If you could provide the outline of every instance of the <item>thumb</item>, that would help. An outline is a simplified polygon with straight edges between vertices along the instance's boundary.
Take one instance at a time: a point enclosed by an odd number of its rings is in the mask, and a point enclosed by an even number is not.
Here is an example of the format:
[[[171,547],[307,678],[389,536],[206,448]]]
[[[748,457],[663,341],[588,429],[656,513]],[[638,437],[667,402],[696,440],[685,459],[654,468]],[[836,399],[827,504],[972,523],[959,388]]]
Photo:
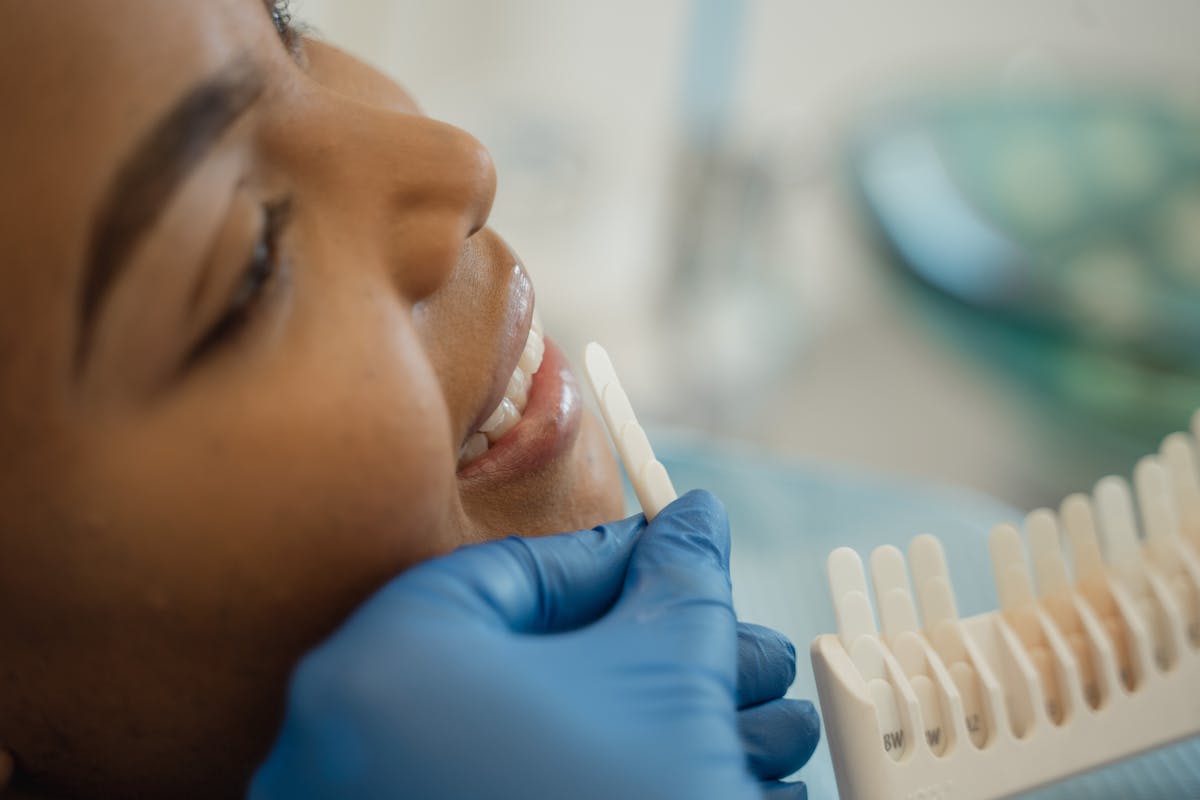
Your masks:
[[[729,563],[730,542],[728,521],[722,503],[710,493],[697,490],[686,494],[669,505],[650,523],[633,550],[618,610],[624,613],[634,612],[643,619],[653,611],[688,612],[699,616],[698,622],[712,622],[713,613],[733,619]]]
[[[549,633],[576,628],[595,620],[610,608],[620,592],[634,546],[645,525],[644,516],[638,515],[588,530],[532,538],[510,537],[503,540],[469,546],[410,570],[394,582],[411,597],[420,596],[430,603],[432,614],[464,616],[522,633]]]

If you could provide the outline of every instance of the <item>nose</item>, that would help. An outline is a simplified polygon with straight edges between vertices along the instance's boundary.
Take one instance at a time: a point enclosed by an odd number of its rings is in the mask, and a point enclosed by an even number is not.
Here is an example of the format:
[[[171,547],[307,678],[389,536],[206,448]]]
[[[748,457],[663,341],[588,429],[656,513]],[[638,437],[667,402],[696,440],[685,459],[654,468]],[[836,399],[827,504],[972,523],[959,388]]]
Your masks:
[[[392,177],[393,182],[392,195],[397,207],[407,210],[430,209],[454,217],[465,239],[484,227],[490,213],[496,189],[495,169],[490,155],[482,143],[461,129],[421,116],[402,114],[398,122],[405,130],[385,139],[380,145],[396,165]]]
[[[484,227],[490,214],[496,190],[496,173],[490,154],[478,140],[458,128],[420,116],[404,115],[392,122],[392,135],[383,134],[377,150],[380,161],[384,213],[392,215],[385,223],[389,229],[391,261],[399,285],[412,301],[420,300],[436,291],[448,278],[460,256],[466,239]]]
[[[495,168],[488,151],[476,138],[457,128],[417,114],[370,106],[344,97],[323,116],[325,131],[318,133],[310,127],[305,137],[320,143],[319,152],[309,152],[308,169],[317,171],[324,187],[317,195],[323,204],[360,236],[369,237],[364,246],[374,245],[392,272],[397,291],[414,303],[435,292],[451,276],[467,239],[486,225],[496,190]]]

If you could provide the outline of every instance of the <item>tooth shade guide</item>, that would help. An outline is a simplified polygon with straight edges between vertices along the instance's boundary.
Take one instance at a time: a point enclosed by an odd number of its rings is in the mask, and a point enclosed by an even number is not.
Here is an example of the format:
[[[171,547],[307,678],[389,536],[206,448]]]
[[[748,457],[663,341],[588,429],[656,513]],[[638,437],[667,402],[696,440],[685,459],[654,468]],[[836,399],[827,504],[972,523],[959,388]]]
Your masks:
[[[676,499],[677,494],[663,464],[655,459],[643,464],[638,474],[638,478],[634,483],[635,491],[646,515],[648,520],[652,519],[664,508]]]
[[[610,421],[610,429],[621,434],[627,425],[632,425],[640,430],[630,402],[620,383],[614,383],[605,387],[600,399],[607,411],[607,417]],[[644,431],[642,435],[645,438]]]
[[[1070,545],[1076,580],[1080,582],[1096,577],[1102,577],[1104,572],[1104,562],[1096,532],[1095,516],[1093,512],[1091,500],[1087,495],[1081,493],[1068,496],[1062,503],[1060,514],[1064,531]]]
[[[617,383],[617,376],[606,351],[596,343],[591,343],[585,349],[585,368],[593,389],[598,399],[602,399],[602,390],[612,384]]]
[[[621,433],[615,438],[623,462],[633,464],[647,464],[655,458],[648,439],[643,429],[635,421],[628,420],[618,429]]]
[[[833,551],[827,565],[839,632],[846,661],[830,657],[830,637],[819,637],[812,648],[827,731],[835,754],[841,796],[847,800],[906,800],[921,788],[953,776],[964,800],[979,800],[1022,791],[1143,749],[1133,730],[1151,737],[1160,717],[1173,718],[1171,730],[1200,731],[1200,719],[1180,719],[1180,697],[1164,692],[1156,680],[1181,680],[1179,671],[1155,672],[1136,693],[1118,689],[1114,651],[1100,625],[1081,603],[1088,622],[1061,631],[1048,613],[1040,610],[1042,585],[1034,595],[1020,535],[1011,527],[1000,532],[995,550],[1004,574],[1022,573],[1031,598],[1019,608],[1038,634],[1028,645],[1011,632],[1002,648],[945,646],[956,621],[946,619],[936,624],[943,633],[903,631],[882,641],[872,634],[874,620],[861,559],[846,547]],[[894,549],[882,548],[871,555],[871,579],[878,598],[905,593]],[[1040,559],[1046,560],[1057,518],[1049,511],[1026,520]],[[934,545],[927,539],[912,549],[923,566],[911,571],[948,588],[948,576],[941,575]],[[996,611],[961,621],[966,639],[989,638]],[[1056,600],[1074,591],[1068,573],[1065,592],[1058,584],[1064,569],[1060,551],[1048,591]],[[1151,713],[1139,715],[1134,708],[1145,692],[1156,692]],[[1015,670],[1002,665],[1005,646],[1024,665]],[[1189,689],[1200,689],[1200,662],[1192,662]],[[930,668],[922,669],[921,636],[927,637]],[[1005,709],[1004,697],[1015,692],[1025,697]],[[961,657],[944,664],[942,652]],[[1115,725],[1103,726],[1107,714],[1114,714]],[[861,718],[851,696],[863,702]],[[1114,749],[1113,742],[1124,742],[1125,750]],[[976,664],[992,677],[982,679]],[[892,773],[885,763],[904,769]]]
[[[851,649],[858,636],[877,633],[872,610],[867,594],[866,580],[861,560],[853,548],[841,547],[831,552],[826,563],[826,571],[831,593],[838,634],[847,650]]]
[[[1039,595],[1044,598],[1070,590],[1070,583],[1066,562],[1063,556],[1056,515],[1048,509],[1040,509],[1031,513],[1026,519],[1026,528]]]
[[[925,628],[934,632],[941,623],[955,621],[958,617],[956,603],[941,544],[936,538],[928,534],[923,534],[916,537],[909,546],[908,553],[916,595]]]
[[[947,739],[941,723],[941,713],[935,687],[932,680],[926,675],[918,674],[911,678],[912,687],[916,695],[924,724],[924,732],[926,743],[935,755],[943,753],[947,745]]]
[[[637,421],[631,405],[607,353],[599,344],[592,342],[585,347],[584,364],[588,379],[601,410],[602,417],[619,454],[622,464],[647,519],[652,520],[662,509],[676,498],[676,492],[664,467],[656,458],[644,430]]]
[[[988,544],[991,557],[994,577],[999,595],[1001,608],[1005,610],[1014,611],[1022,609],[1033,603],[1034,597],[1032,582],[1025,559],[1020,534],[1015,527],[1007,523],[1002,523],[994,528],[990,534]]]
[[[831,553],[826,562],[826,571],[833,599],[834,610],[840,638],[853,663],[864,680],[875,709],[874,713],[885,752],[893,759],[899,759],[904,753],[904,734],[896,691],[889,681],[883,647],[879,640],[862,561],[856,552],[849,548],[838,548]]]
[[[918,628],[916,614],[903,555],[893,546],[887,545],[874,549],[870,561],[872,578],[879,607],[881,625],[886,637],[890,640],[905,632],[915,632]]]
[[[1110,475],[1098,482],[1094,493],[1096,506],[1098,526],[1106,561],[1120,570],[1135,567],[1140,558],[1140,550],[1131,492],[1128,484],[1124,479]]]
[[[908,558],[925,632],[934,650],[944,661],[947,674],[959,694],[963,724],[968,738],[974,747],[982,747],[988,738],[988,727],[982,699],[982,688],[976,671],[969,661],[969,655],[963,641],[962,629],[959,625],[956,603],[942,545],[936,537],[923,533],[915,538],[908,547]],[[938,756],[944,752],[948,742],[937,748],[934,742],[928,742]]]
[[[1158,458],[1148,455],[1139,461],[1135,470],[1135,483],[1143,528],[1151,555],[1161,561],[1173,559],[1174,545],[1178,530],[1178,517],[1173,507],[1167,473]]]
[[[1159,455],[1140,462],[1135,472],[1136,502],[1127,480],[1111,477],[1098,482],[1093,495],[1071,495],[1058,510],[1039,509],[1025,518],[1024,533],[1008,523],[997,526],[988,540],[1001,608],[959,620],[941,546],[932,536],[917,537],[908,548],[912,591],[898,550],[884,546],[870,558],[874,605],[867,593],[861,560],[851,549],[837,548],[827,564],[839,634],[816,637],[811,654],[842,800],[900,800],[944,794],[959,800],[976,800],[1018,794],[1163,744],[1200,734],[1200,554],[1190,533],[1190,519],[1200,519],[1196,441],[1185,433],[1165,440]],[[913,594],[919,616],[917,633],[909,630]],[[884,637],[874,636],[876,607]],[[913,641],[924,643],[929,670]],[[897,764],[897,737],[904,744]],[[1192,421],[1200,434],[1200,412]]]
[[[1192,543],[1200,553],[1200,468],[1197,464],[1196,451],[1190,436],[1182,433],[1175,433],[1164,440],[1160,453],[1162,460],[1168,471],[1179,518],[1181,535]]]
[[[1148,457],[1140,461],[1134,474],[1147,537],[1147,549],[1156,567],[1160,570],[1166,602],[1173,603],[1185,626],[1184,638],[1194,642],[1200,640],[1200,596],[1197,591],[1200,586],[1200,557],[1185,544],[1180,532],[1179,517],[1172,492],[1170,474],[1160,458]]]
[[[964,716],[964,723],[972,744],[977,748],[982,748],[987,740],[987,730],[984,720],[984,710],[979,682],[976,672],[966,661],[957,661],[949,666],[949,673],[962,701]]]

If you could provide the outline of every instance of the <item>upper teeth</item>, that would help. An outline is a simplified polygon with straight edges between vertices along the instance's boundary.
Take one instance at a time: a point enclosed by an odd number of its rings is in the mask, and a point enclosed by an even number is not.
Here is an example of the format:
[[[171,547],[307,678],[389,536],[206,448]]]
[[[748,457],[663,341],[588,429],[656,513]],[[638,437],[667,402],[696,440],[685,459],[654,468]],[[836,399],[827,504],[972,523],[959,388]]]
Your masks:
[[[542,327],[535,312],[532,325],[517,366],[510,377],[503,398],[477,431],[469,437],[460,452],[459,465],[461,467],[483,454],[491,444],[497,441],[510,431],[520,420],[526,405],[533,376],[541,365],[545,348]]]

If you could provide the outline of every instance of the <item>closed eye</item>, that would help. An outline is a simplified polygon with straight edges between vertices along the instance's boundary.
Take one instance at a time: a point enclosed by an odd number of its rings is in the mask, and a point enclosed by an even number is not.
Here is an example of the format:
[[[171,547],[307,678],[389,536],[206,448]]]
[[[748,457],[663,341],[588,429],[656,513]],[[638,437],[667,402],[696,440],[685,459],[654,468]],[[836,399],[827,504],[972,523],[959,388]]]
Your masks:
[[[220,317],[192,350],[187,359],[188,364],[195,363],[237,334],[252,317],[261,295],[280,271],[279,241],[290,219],[291,203],[290,197],[266,205],[263,210],[262,231],[241,273],[239,280]]]

